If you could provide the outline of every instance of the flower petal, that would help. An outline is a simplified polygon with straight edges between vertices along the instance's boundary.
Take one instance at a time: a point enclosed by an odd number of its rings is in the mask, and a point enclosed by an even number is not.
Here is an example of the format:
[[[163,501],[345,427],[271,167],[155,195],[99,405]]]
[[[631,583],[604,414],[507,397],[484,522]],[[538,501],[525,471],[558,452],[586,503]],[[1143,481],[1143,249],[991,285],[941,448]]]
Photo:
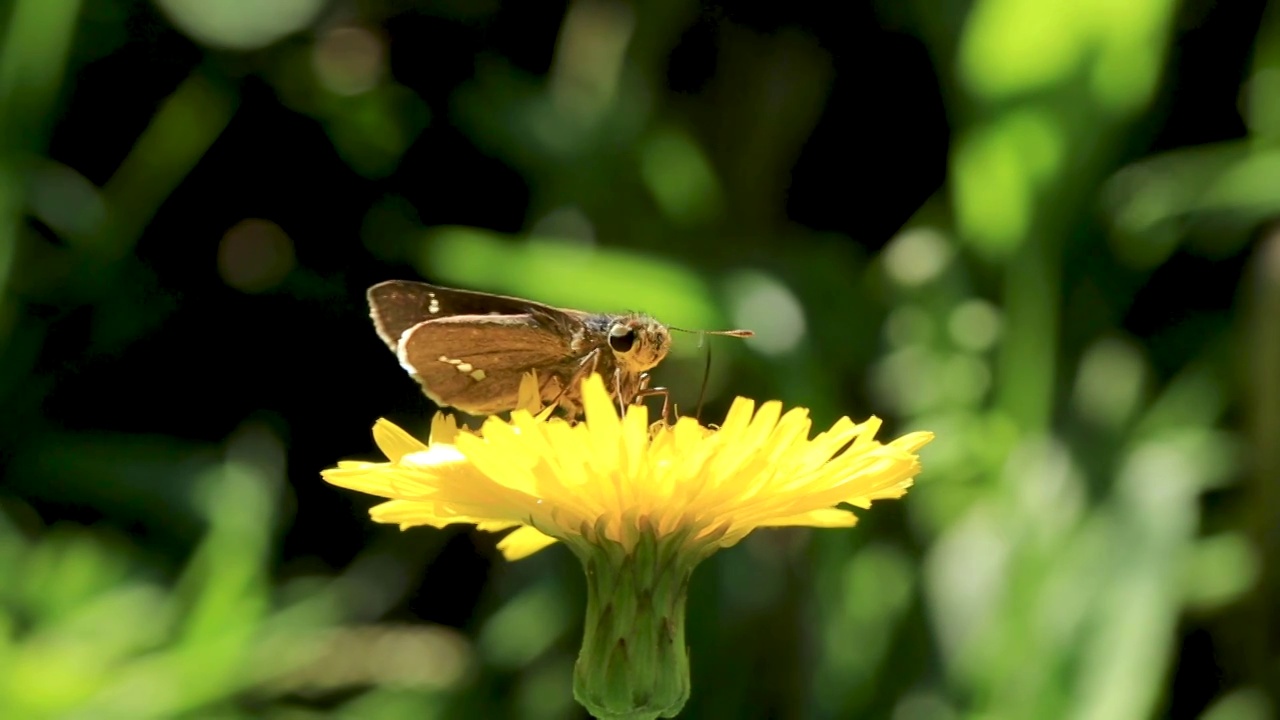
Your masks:
[[[724,437],[726,442],[736,442],[748,426],[754,413],[755,404],[753,400],[745,397],[736,397],[731,405],[724,422],[719,429],[718,434]]]
[[[530,526],[523,526],[512,532],[498,542],[497,548],[509,562],[522,559],[556,543],[558,540],[544,534]]]
[[[430,526],[440,528],[460,521],[455,517],[442,517],[434,512],[432,504],[408,500],[391,500],[369,508],[370,517],[376,522],[399,524],[403,528],[415,526]]]
[[[378,419],[373,428],[374,441],[391,462],[398,462],[404,455],[427,450],[428,446],[415,438],[409,433],[386,419]]]
[[[430,434],[430,440],[431,444],[452,444],[460,431],[455,416],[444,413],[438,412],[433,416]]]
[[[522,376],[518,389],[516,409],[524,411],[536,416],[542,409],[541,393],[536,371],[532,371]]]
[[[330,484],[380,497],[389,498],[401,497],[401,493],[397,486],[397,478],[403,475],[404,471],[389,464],[369,464],[369,466],[356,468],[342,467],[321,471],[322,478]]]
[[[737,542],[757,528],[790,526],[849,527],[858,521],[848,506],[865,507],[878,500],[902,497],[921,470],[917,450],[934,438],[921,430],[882,444],[874,438],[882,423],[874,416],[859,424],[843,417],[811,439],[812,421],[804,407],[784,411],[781,403],[736,398],[719,430],[683,416],[672,425],[649,425],[645,406],[630,406],[621,417],[610,389],[597,373],[582,382],[584,422],[549,417],[554,406],[537,411],[534,375],[522,381],[522,404],[506,419],[491,416],[478,430],[460,427],[451,415],[434,416],[430,443],[424,444],[385,419],[374,425],[374,437],[390,462],[343,462],[321,473],[327,482],[389,499],[369,511],[374,520],[401,526],[471,524],[484,531],[509,533],[498,546],[509,559],[519,559],[557,541],[617,542],[626,553],[645,537],[668,538],[700,557]]]
[[[831,508],[824,508],[790,516],[774,518],[760,523],[759,527],[809,526],[822,528],[851,527],[855,525],[858,519],[852,512]]]

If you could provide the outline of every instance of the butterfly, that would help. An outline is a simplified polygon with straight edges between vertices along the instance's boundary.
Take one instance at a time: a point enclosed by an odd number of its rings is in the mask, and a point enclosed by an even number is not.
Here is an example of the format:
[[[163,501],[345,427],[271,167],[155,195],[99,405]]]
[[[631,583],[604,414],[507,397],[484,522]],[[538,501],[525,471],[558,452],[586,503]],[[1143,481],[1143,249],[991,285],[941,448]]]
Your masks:
[[[557,308],[527,299],[449,288],[415,281],[391,280],[371,286],[366,293],[376,332],[433,402],[475,415],[487,415],[515,409],[522,376],[536,370],[541,399],[545,405],[558,405],[570,419],[583,412],[579,382],[593,372],[601,374],[620,406],[635,403],[650,395],[667,396],[664,388],[649,388],[649,372],[667,356],[671,343],[671,328],[645,313],[607,314]],[[751,331],[733,330],[714,333],[749,338]]]

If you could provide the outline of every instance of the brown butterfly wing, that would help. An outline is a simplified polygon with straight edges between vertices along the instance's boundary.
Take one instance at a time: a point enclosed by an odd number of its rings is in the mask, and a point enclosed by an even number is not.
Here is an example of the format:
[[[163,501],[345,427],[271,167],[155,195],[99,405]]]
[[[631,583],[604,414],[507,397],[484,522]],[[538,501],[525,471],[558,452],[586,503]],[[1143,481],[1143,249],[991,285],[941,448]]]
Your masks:
[[[422,322],[403,333],[397,352],[402,365],[422,386],[428,397],[441,406],[451,406],[470,414],[483,415],[510,410],[515,406],[522,376],[531,370],[537,370],[544,402],[554,399],[573,375],[585,353],[574,349],[572,327],[566,335],[563,318],[525,314],[457,316]]]
[[[473,292],[412,281],[392,280],[376,284],[368,289],[367,296],[371,317],[378,335],[393,351],[397,350],[401,337],[406,331],[422,322],[458,316],[487,316],[491,315],[512,316],[533,314],[544,318],[560,314],[579,319],[584,313],[561,310],[535,302],[507,296]]]

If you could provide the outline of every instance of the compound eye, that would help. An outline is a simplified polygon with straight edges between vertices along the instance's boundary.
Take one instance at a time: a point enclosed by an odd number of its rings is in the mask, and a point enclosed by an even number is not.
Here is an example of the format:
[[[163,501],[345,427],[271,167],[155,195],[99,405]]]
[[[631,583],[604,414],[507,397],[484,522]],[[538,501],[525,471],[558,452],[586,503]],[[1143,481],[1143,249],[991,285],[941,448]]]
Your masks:
[[[610,328],[609,335],[609,343],[611,348],[618,353],[626,353],[632,350],[636,340],[636,333],[634,329],[622,324],[615,324]]]

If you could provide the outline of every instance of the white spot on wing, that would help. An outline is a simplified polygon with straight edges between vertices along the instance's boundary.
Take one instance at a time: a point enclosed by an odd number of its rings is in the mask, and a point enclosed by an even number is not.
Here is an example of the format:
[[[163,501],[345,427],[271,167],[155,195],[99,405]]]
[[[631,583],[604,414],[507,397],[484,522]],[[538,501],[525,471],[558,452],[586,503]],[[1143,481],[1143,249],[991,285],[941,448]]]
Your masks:
[[[457,370],[462,373],[469,373],[473,370],[473,366],[469,363],[463,362],[456,365]]]
[[[477,369],[470,373],[471,377],[478,381],[483,380],[486,376],[485,370]]]

